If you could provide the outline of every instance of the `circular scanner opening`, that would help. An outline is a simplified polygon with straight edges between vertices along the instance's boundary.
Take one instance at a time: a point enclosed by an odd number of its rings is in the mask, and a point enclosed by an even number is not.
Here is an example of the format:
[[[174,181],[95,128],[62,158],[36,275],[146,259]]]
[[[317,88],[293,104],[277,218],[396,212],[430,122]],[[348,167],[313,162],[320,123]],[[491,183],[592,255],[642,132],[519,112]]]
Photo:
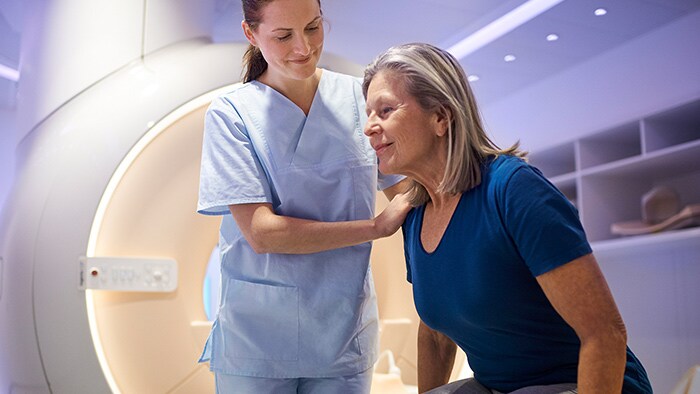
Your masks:
[[[94,342],[106,376],[114,392],[130,393],[135,392],[202,393],[215,391],[213,376],[206,365],[197,363],[219,305],[220,295],[220,264],[217,243],[220,218],[196,214],[204,114],[210,102],[200,103],[169,122],[161,121],[153,127],[164,126],[155,136],[146,134],[142,141],[152,137],[127,165],[123,175],[114,174],[116,186],[103,197],[104,213],[96,215],[88,256],[101,257],[144,257],[176,259],[178,268],[178,286],[175,292],[163,293],[102,291],[86,291],[87,302]],[[397,365],[401,368],[403,383],[415,385],[415,338],[418,320],[410,298],[411,290],[406,282],[400,232],[391,237],[374,242],[372,258],[381,317],[391,319],[407,317],[412,321],[407,335],[394,350]],[[388,202],[381,194],[378,199],[378,210],[383,209]]]
[[[172,258],[178,262],[178,287],[174,292],[160,293],[105,291],[87,291],[88,302],[96,348],[102,355],[104,373],[122,393],[151,392],[186,393],[214,391],[213,378],[206,365],[197,362],[210,328],[203,302],[203,287],[208,261],[217,242],[220,218],[196,214],[203,121],[208,101],[166,124],[155,137],[147,135],[143,138],[153,138],[135,157],[122,176],[108,200],[95,240],[93,256]]]

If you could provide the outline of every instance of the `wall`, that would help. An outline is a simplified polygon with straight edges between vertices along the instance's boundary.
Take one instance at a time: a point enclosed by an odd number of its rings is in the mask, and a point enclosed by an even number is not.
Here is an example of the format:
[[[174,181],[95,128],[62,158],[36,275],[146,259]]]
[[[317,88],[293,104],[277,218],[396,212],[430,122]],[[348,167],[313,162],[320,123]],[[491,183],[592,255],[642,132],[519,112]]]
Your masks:
[[[0,77],[0,213],[2,213],[4,203],[7,198],[13,177],[16,140],[16,108],[17,82]],[[0,62],[8,67],[17,69],[19,64],[20,40],[20,33],[23,22],[25,1],[19,0],[1,0],[0,5]]]
[[[548,78],[482,108],[486,125],[498,143],[505,146],[519,139],[525,148],[532,151],[559,144],[678,104],[700,96],[700,53],[697,49],[697,43],[700,38],[700,12],[695,12],[572,68]]]
[[[0,213],[1,213],[6,199],[9,192],[14,175],[14,162],[15,156],[14,152],[16,144],[15,135],[15,116],[16,112],[14,108],[0,107]]]

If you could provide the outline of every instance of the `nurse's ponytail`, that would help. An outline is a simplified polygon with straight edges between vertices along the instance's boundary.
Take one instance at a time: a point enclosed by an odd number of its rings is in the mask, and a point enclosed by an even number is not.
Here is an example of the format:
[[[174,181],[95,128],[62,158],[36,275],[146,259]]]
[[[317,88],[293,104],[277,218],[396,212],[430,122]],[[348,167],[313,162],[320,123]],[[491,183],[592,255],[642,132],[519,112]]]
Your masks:
[[[244,72],[243,81],[245,83],[256,79],[268,68],[268,64],[259,48],[250,44],[243,57]]]

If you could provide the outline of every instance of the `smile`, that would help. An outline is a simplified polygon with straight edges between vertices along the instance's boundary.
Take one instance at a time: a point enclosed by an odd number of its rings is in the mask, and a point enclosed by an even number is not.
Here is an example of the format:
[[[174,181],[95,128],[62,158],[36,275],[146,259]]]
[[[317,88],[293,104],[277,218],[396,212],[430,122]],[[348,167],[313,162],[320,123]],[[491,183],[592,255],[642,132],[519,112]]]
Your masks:
[[[311,58],[311,56],[308,56],[308,57],[300,59],[294,59],[290,60],[291,63],[302,64],[308,63]]]
[[[385,151],[389,146],[393,145],[393,143],[390,143],[386,144],[379,144],[373,147],[375,150],[377,155],[379,155]]]

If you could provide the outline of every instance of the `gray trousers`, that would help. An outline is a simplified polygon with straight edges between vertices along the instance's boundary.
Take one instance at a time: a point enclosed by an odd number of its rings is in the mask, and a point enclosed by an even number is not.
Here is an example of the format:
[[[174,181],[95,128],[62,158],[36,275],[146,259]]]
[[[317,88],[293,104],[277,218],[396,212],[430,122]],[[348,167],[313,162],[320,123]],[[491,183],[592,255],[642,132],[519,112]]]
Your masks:
[[[427,392],[424,394],[504,394],[495,390],[491,390],[482,385],[472,377],[467,379],[460,380],[438,387]],[[574,383],[559,384],[538,386],[532,386],[526,387],[510,392],[510,394],[577,394],[577,385]]]
[[[369,394],[373,374],[372,367],[365,371],[354,375],[324,378],[263,378],[231,375],[220,373],[215,373],[216,389],[217,394],[344,394],[348,393],[359,394]]]

